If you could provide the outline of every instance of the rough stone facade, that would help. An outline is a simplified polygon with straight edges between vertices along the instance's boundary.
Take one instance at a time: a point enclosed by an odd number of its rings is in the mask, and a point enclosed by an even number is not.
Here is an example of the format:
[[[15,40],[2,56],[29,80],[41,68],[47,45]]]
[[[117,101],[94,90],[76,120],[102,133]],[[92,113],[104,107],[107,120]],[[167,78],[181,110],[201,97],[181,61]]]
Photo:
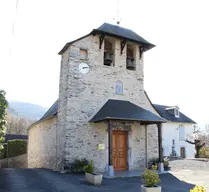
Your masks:
[[[95,123],[87,123],[106,102],[109,99],[127,100],[158,115],[152,106],[144,91],[144,84],[143,59],[139,55],[139,45],[135,43],[130,43],[134,49],[134,54],[136,65],[136,70],[126,70],[126,44],[122,54],[120,53],[121,39],[106,37],[111,39],[114,43],[114,60],[115,66],[106,66],[103,64],[104,50],[104,42],[100,50],[99,48],[99,35],[89,35],[73,43],[62,55],[60,74],[60,81],[58,107],[58,112],[56,117],[37,123],[29,129],[28,154],[28,163],[29,167],[41,167],[59,170],[76,159],[80,159],[85,158],[93,161],[97,171],[104,171],[108,161],[108,138],[107,125],[105,122]],[[131,122],[113,121],[113,129],[123,130],[128,132],[128,169],[133,169],[144,168],[149,159],[158,156],[158,148],[157,125],[152,125],[146,126],[136,122]],[[88,63],[90,70],[86,75],[79,72],[79,65],[82,62]],[[123,94],[120,95],[115,93],[116,83],[119,79],[123,84]],[[80,49],[86,50],[88,56],[85,61],[80,59]],[[105,144],[105,149],[101,150],[98,149],[98,144]]]
[[[48,119],[34,125],[34,126],[30,127],[28,135],[28,167],[31,168],[46,168],[55,169],[56,163],[56,135],[56,117],[55,117]]]
[[[109,99],[113,99],[128,100],[158,115],[147,98],[144,92],[144,86],[143,57],[139,59],[139,45],[131,43],[135,50],[134,55],[136,59],[136,71],[126,70],[126,46],[121,55],[120,50],[120,39],[114,38],[115,66],[113,67],[103,65],[104,45],[99,50],[99,36],[90,35],[73,43],[65,52],[62,56],[60,80],[60,85],[59,106],[57,120],[57,130],[59,130],[57,150],[60,155],[58,162],[58,167],[61,167],[65,163],[71,162],[76,158],[85,158],[93,160],[96,167],[99,171],[104,171],[108,159],[107,154],[107,125],[104,123],[88,123],[88,122],[104,104]],[[146,166],[145,165],[145,127],[135,122],[131,127],[129,133],[129,149],[129,168],[132,169]],[[148,159],[154,157],[158,156],[157,125],[151,125],[147,127]],[[80,61],[80,49],[84,49],[87,50],[88,58],[85,62],[89,64],[90,70],[88,74],[81,74],[79,71],[79,64],[84,61]],[[115,87],[117,79],[123,82],[123,94],[119,95],[115,94]],[[106,150],[98,150],[97,145],[103,143],[106,145]]]

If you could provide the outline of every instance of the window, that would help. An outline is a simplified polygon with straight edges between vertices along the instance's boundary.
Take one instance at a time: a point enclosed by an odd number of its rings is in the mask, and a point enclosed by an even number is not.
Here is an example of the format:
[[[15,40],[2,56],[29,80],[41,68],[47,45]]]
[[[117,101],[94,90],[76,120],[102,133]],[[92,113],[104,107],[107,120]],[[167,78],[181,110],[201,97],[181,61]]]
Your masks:
[[[175,139],[172,140],[172,145],[175,146]]]
[[[87,60],[87,50],[83,49],[80,49],[80,59],[83,60]]]
[[[115,94],[123,94],[123,85],[122,81],[118,80],[116,83],[115,92]]]
[[[113,42],[111,40],[107,39],[105,39],[104,42],[104,65],[109,66],[114,66],[114,51]]]
[[[127,53],[126,64],[126,68],[129,70],[135,70],[135,63],[134,54],[134,50],[132,46],[131,45],[127,45]]]
[[[176,118],[179,118],[179,109],[177,108],[174,109],[174,114]]]
[[[179,140],[180,140],[184,141],[185,139],[185,129],[183,125],[180,125],[179,128]]]

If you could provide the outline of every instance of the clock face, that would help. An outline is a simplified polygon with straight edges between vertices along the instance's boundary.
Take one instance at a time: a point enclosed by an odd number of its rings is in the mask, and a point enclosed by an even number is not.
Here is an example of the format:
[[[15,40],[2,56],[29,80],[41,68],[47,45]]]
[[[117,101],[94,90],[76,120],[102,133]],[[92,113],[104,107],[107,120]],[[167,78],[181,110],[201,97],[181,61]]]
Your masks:
[[[88,64],[84,63],[80,63],[79,66],[79,71],[83,74],[87,74],[89,72],[89,68]]]

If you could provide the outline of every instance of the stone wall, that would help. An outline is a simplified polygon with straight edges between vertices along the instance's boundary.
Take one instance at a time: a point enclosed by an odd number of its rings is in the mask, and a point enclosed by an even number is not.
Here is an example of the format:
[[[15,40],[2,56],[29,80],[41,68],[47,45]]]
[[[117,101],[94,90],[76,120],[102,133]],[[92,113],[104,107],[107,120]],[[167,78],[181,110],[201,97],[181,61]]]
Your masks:
[[[0,161],[0,168],[26,168],[28,167],[27,158],[27,154],[22,154],[24,155],[21,155],[14,157],[2,159]]]
[[[64,158],[66,163],[72,162],[76,158],[85,157],[94,160],[95,166],[102,171],[107,163],[105,161],[107,154],[103,151],[98,151],[96,146],[100,143],[106,143],[106,131],[107,125],[104,123],[89,124],[88,122],[104,104],[109,99],[113,99],[128,100],[156,114],[158,113],[153,108],[145,94],[143,84],[144,86],[143,57],[139,59],[139,45],[131,43],[135,47],[136,71],[126,70],[126,45],[121,55],[120,53],[120,40],[115,37],[115,66],[111,67],[103,65],[104,43],[99,50],[99,36],[90,35],[72,44],[62,56],[60,86],[58,121],[57,127],[61,132],[59,136],[60,144],[58,148],[65,146],[65,150],[66,152]],[[148,158],[157,157],[158,153],[157,126],[153,125],[148,127]],[[88,53],[88,59],[86,62],[90,66],[90,70],[88,74],[81,74],[79,71],[79,65],[81,61],[79,57],[80,48],[82,49],[86,49]],[[140,126],[140,132],[138,128],[133,129],[133,145],[139,150],[138,144],[145,143],[145,135],[143,126]],[[142,152],[139,154],[135,151],[132,157],[132,163],[134,167],[142,162],[145,155],[142,149],[144,144],[139,148]],[[115,87],[117,79],[123,82],[123,95],[115,95]]]
[[[56,163],[56,117],[53,117],[53,118],[40,122],[30,127],[28,135],[28,167],[31,168],[46,168],[55,169]]]
[[[57,121],[57,127],[56,131],[57,137],[57,143],[56,147],[57,153],[57,161],[56,170],[58,170],[62,169],[63,166],[65,161],[65,142],[66,138],[65,135],[66,127],[65,129],[66,122],[67,104],[67,100],[68,88],[67,82],[69,70],[69,53],[67,50],[62,56],[60,71],[60,75],[59,92],[58,106]]]

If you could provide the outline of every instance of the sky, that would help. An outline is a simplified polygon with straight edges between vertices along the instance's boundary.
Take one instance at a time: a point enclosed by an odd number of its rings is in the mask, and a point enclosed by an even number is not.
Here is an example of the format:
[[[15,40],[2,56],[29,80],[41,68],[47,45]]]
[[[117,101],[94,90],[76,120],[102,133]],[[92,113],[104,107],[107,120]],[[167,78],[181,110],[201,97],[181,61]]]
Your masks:
[[[0,22],[1,26],[0,35],[0,89],[4,89],[7,93],[7,99],[28,102],[48,107],[58,98],[59,86],[59,74],[61,57],[57,54],[66,43],[89,33],[93,28],[97,28],[105,22],[116,24],[117,10],[119,10],[120,26],[131,29],[150,42],[156,45],[156,47],[145,53],[144,69],[145,71],[145,89],[153,103],[165,105],[178,105],[181,111],[197,122],[200,127],[204,127],[209,121],[208,111],[209,107],[209,95],[208,86],[209,80],[208,69],[209,59],[208,55],[209,35],[208,21],[209,15],[207,0],[128,0],[130,1],[120,0],[108,0],[104,1],[98,0],[29,0],[18,0],[18,7],[16,12],[16,0],[0,0]],[[14,34],[12,31],[14,20],[15,20]]]

